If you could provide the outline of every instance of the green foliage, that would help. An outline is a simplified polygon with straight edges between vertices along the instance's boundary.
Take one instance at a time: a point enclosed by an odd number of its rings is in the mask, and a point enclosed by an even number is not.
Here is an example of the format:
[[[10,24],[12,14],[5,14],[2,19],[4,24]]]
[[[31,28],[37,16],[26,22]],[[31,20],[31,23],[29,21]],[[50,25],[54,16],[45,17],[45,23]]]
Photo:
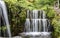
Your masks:
[[[51,2],[54,2],[54,0],[17,0],[19,1],[17,5],[19,5],[24,8],[32,10],[35,9],[41,9],[47,5],[53,6],[52,5],[54,4]]]
[[[53,19],[55,17],[56,13],[53,8],[47,7],[46,13],[47,15],[48,20],[49,19]]]
[[[19,5],[17,4],[19,4],[17,0],[5,0],[6,5],[7,7],[9,18],[9,23],[10,21],[12,35],[18,35],[18,33],[23,31],[23,24],[25,20],[25,12],[22,11],[25,11],[24,8],[23,8]],[[21,23],[22,21],[22,25]]]
[[[52,21],[52,25],[54,26],[54,37],[58,38],[60,35],[60,16],[56,16]]]
[[[27,9],[32,10],[36,10],[34,9],[40,10],[44,10],[46,12],[47,18],[52,19],[55,17],[55,11],[53,9],[53,4],[55,0],[4,0],[6,4],[8,12],[10,24],[11,25],[11,29],[12,35],[16,35],[21,32],[23,31],[24,24],[26,17],[26,11]],[[55,22],[53,21],[52,21],[51,22]],[[53,24],[54,24],[55,23],[53,23]],[[54,25],[54,27],[55,27],[55,26]]]
[[[0,26],[0,32],[1,30],[4,31],[7,29],[6,26],[2,26],[1,28]]]

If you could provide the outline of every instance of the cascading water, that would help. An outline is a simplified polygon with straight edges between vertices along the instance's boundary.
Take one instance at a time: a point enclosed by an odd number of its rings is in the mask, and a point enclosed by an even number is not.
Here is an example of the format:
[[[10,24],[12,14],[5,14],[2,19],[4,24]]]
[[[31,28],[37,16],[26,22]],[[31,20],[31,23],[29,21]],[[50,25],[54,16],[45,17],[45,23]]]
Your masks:
[[[0,22],[2,17],[3,23],[4,21],[7,28],[7,33],[8,35],[7,36],[11,37],[10,27],[8,19],[6,6],[4,2],[5,1],[0,0],[0,9],[1,7],[0,12]],[[1,36],[1,32],[0,30],[0,34]],[[0,25],[1,27],[1,22]]]
[[[33,11],[27,10],[27,18],[26,17],[25,28],[24,28],[25,32],[21,33],[22,36],[29,36],[25,38],[52,38],[50,37],[51,32],[49,32],[48,26],[50,26],[50,23],[48,19],[46,19],[46,15],[44,11],[41,10],[33,10]],[[37,35],[38,37],[36,37]],[[29,37],[30,36],[30,37]]]

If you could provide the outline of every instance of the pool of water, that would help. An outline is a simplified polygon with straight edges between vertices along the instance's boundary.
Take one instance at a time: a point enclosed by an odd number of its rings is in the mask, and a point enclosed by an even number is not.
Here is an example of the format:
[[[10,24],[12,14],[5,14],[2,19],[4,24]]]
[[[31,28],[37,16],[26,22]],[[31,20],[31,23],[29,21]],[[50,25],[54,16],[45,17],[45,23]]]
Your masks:
[[[51,38],[51,32],[22,32],[24,33],[20,33],[20,34],[22,37],[23,38]]]

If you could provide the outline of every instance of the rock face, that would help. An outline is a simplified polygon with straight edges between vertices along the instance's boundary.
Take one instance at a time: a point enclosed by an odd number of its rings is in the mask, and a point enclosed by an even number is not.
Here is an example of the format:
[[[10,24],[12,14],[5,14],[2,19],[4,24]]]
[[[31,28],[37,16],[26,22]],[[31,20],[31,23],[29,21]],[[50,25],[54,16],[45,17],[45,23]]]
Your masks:
[[[57,0],[54,4],[54,9],[58,16],[60,16],[60,11],[59,4],[59,0]]]
[[[54,10],[58,13],[56,14],[60,14],[60,9],[58,8],[54,8]]]

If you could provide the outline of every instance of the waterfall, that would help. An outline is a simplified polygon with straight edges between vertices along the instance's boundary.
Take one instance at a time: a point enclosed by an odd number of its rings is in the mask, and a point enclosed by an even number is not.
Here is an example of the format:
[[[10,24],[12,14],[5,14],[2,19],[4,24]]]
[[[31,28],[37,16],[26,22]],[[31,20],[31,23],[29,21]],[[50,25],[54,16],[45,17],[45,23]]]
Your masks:
[[[48,32],[47,20],[49,19],[46,19],[46,15],[44,11],[40,10],[42,11],[34,10],[31,12],[30,13],[28,9],[27,14],[27,18],[25,23],[25,27],[26,29],[25,28],[26,32],[43,32],[41,31],[46,32]],[[29,16],[29,14],[30,14],[30,15]],[[30,27],[31,27],[31,28],[30,29]]]
[[[0,0],[0,7],[2,11],[0,11],[0,15],[2,13],[6,24],[8,36],[11,37],[10,27],[8,19],[7,11],[6,6],[4,2],[5,1]]]
[[[30,11],[32,10],[27,10],[26,20],[25,25],[25,29],[24,27],[25,31],[22,33],[20,34],[23,36],[32,36],[29,38],[52,38],[50,36],[51,32],[49,32],[48,26],[50,26],[50,22],[49,21],[46,17],[45,11],[41,10],[34,10]],[[36,37],[37,36],[39,37]]]
[[[25,28],[26,30],[25,29],[26,32],[30,32],[30,23],[29,19],[26,19],[25,26],[26,24]],[[28,29],[27,30],[27,28],[28,28]]]
[[[47,32],[48,31],[47,28],[48,30],[47,23],[47,19],[42,19],[43,27],[43,32]]]
[[[1,18],[2,14],[0,12],[0,37],[1,35]],[[1,7],[0,10],[1,12]]]

